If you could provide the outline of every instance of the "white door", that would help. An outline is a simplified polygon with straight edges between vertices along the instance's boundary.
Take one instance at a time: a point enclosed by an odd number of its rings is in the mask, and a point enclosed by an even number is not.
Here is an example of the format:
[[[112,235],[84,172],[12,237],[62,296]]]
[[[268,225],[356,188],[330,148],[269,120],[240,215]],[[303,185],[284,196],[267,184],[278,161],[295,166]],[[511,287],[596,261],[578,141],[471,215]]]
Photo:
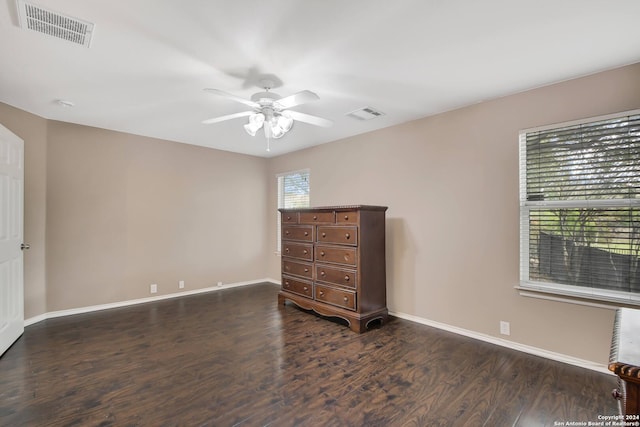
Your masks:
[[[22,335],[24,328],[23,275],[23,256],[22,251],[23,233],[24,149],[22,140],[0,124],[0,356]]]

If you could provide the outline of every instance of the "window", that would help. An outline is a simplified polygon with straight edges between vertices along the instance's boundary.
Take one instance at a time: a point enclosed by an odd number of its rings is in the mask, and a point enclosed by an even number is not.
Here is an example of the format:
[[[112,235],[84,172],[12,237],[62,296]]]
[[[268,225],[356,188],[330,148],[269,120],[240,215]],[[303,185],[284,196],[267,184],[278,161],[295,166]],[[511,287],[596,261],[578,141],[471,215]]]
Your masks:
[[[520,160],[521,288],[591,299],[640,305],[640,110],[520,132]]]
[[[308,169],[277,175],[278,196],[277,203],[279,208],[302,208],[310,206],[310,192],[309,179],[310,171]],[[277,216],[277,251],[280,252],[281,248],[281,218],[279,214]]]

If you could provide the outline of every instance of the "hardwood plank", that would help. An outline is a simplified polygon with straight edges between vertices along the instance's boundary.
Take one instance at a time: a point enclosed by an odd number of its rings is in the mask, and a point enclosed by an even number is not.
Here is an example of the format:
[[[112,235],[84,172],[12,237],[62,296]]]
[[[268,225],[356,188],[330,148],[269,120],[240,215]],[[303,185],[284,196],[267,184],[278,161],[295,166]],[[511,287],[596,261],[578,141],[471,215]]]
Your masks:
[[[558,420],[595,421],[598,415],[615,415],[618,405],[608,394],[616,385],[616,377],[555,362],[395,318],[382,327],[362,334],[354,333],[339,320],[331,321],[290,305],[277,307],[277,287],[267,283],[146,304],[49,320],[27,327],[24,334],[0,359],[0,425],[83,425],[204,425],[227,426],[455,426],[551,425]]]

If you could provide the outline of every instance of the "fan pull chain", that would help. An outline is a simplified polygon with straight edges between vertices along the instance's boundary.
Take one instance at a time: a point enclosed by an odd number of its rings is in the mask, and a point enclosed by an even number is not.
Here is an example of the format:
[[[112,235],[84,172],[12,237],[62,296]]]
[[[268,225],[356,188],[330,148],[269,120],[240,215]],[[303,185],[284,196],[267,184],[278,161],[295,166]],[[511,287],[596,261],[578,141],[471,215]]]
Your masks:
[[[270,152],[270,139],[271,138],[267,137],[267,147],[266,151],[269,152]]]

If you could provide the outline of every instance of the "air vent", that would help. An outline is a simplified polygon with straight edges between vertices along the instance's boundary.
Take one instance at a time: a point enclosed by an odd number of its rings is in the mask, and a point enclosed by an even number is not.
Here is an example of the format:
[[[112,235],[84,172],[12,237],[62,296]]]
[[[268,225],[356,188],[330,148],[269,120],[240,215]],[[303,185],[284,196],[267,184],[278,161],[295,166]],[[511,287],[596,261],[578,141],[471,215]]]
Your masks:
[[[354,118],[360,120],[368,120],[376,118],[385,115],[385,113],[374,109],[370,107],[366,107],[347,113],[346,115]]]
[[[28,3],[23,0],[18,0],[18,13],[21,28],[28,29],[64,40],[87,47],[90,47],[91,38],[94,28],[94,24],[75,18],[67,16],[54,12],[33,4]]]

